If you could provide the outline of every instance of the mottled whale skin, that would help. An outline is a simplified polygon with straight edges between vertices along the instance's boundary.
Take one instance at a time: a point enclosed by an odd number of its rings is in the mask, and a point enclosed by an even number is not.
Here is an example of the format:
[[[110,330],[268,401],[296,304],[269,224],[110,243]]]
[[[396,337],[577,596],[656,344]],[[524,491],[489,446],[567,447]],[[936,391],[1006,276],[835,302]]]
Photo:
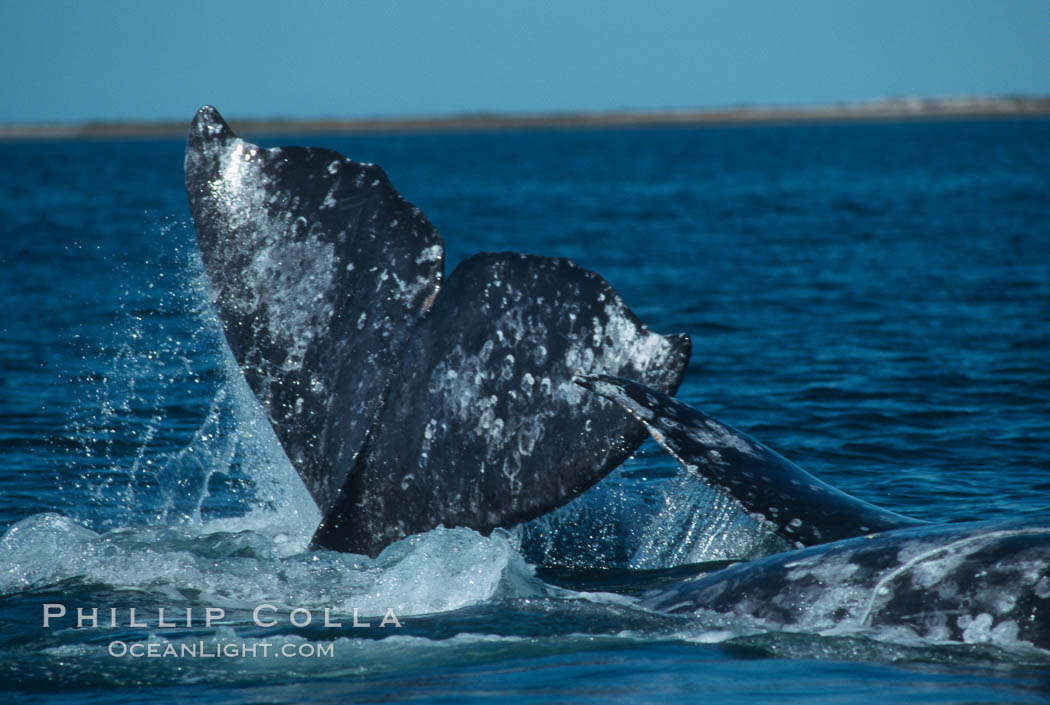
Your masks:
[[[932,525],[883,510],[828,486],[753,439],[667,395],[632,380],[608,376],[579,376],[576,383],[618,403],[646,425],[655,439],[683,465],[729,495],[799,549],[736,565],[666,588],[642,601],[642,607],[673,614],[690,614],[762,630],[848,635],[872,632],[900,641],[919,640],[931,643],[989,644],[1009,649],[1037,648],[1050,651],[1050,522],[1035,520]]]
[[[265,149],[238,138],[213,107],[200,109],[190,127],[185,158],[186,190],[206,273],[228,344],[290,459],[324,516],[312,540],[315,546],[373,556],[397,539],[442,525],[471,527],[483,532],[514,525],[554,510],[593,485],[634,451],[646,435],[645,428],[615,404],[581,390],[571,379],[574,372],[623,375],[673,394],[681,380],[691,349],[687,335],[663,336],[650,332],[601,277],[566,260],[511,253],[482,253],[467,259],[443,282],[443,242],[421,210],[401,198],[379,166],[355,162],[331,150],[297,147]]]
[[[851,496],[821,481],[757,441],[704,413],[662,392],[630,379],[605,375],[595,376],[579,375],[578,384],[618,404],[646,425],[653,437],[689,471],[699,474],[707,484],[735,498],[748,513],[769,525],[782,537],[799,548],[878,532],[925,525],[927,523],[891,512]]]
[[[744,563],[668,588],[642,602],[643,607],[667,613],[730,617],[762,630],[783,630],[840,635],[879,632],[897,642],[916,639],[931,643],[991,644],[1008,649],[1032,647],[1050,651],[1050,522],[1030,520],[1003,523],[981,522],[927,526],[865,536],[779,554]]]

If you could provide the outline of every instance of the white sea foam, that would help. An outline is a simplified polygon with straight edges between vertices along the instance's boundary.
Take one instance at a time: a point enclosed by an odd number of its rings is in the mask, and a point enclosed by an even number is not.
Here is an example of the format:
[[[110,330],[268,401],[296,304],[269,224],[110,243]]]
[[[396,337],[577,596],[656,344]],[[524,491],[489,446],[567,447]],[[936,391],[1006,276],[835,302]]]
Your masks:
[[[73,579],[115,590],[132,590],[156,595],[159,602],[251,609],[263,602],[282,608],[330,609],[345,614],[358,610],[361,615],[382,615],[391,608],[400,616],[442,612],[505,597],[546,595],[546,588],[503,535],[484,537],[468,529],[439,529],[392,544],[377,558],[323,551],[281,556],[281,547],[264,535],[252,532],[195,534],[179,527],[127,528],[100,534],[58,514],[38,514],[14,524],[0,539],[0,594],[11,595]]]

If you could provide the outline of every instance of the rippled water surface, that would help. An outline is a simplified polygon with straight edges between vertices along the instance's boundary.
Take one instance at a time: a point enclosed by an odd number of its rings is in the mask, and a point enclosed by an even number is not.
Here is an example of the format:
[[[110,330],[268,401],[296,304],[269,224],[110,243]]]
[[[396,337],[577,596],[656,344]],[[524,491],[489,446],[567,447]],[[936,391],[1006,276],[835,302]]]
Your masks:
[[[318,515],[230,360],[205,292],[182,184],[182,141],[0,143],[0,531],[0,673],[11,698],[58,702],[370,702],[406,699],[487,702],[692,702],[708,696],[723,702],[1047,702],[1050,658],[985,644],[930,645],[876,634],[849,636],[754,632],[640,609],[636,594],[677,576],[673,566],[751,556],[777,548],[731,503],[687,476],[652,442],[576,502],[529,525],[485,537],[464,529],[441,529],[397,543],[377,559],[304,549]],[[1050,122],[1046,121],[535,132],[254,140],[324,146],[383,166],[398,189],[429,216],[446,239],[446,271],[476,250],[515,250],[569,258],[603,275],[651,329],[691,334],[694,353],[679,397],[752,435],[826,481],[880,506],[935,522],[1045,516],[1050,502]],[[255,647],[255,657],[156,658],[113,655],[113,642],[203,652]],[[99,627],[75,629],[75,608],[99,608]],[[70,614],[42,628],[44,604],[64,604]],[[252,610],[270,604],[276,624],[257,625]],[[297,607],[313,617],[308,627],[289,623]],[[379,623],[391,606],[402,626]],[[158,627],[161,607],[176,627]],[[323,626],[324,609],[342,626]],[[224,615],[206,626],[208,607]]]

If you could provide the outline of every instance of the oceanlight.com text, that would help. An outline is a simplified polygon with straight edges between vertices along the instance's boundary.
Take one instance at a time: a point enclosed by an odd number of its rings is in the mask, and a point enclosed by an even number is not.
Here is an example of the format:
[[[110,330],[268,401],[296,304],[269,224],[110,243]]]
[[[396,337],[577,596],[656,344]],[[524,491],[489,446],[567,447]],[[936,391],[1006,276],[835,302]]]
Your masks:
[[[128,643],[118,640],[110,643],[108,649],[109,655],[116,658],[269,658],[277,657],[292,658],[334,658],[334,643],[326,642],[316,643],[312,642],[275,644],[271,642],[240,642],[208,643],[202,641],[176,644],[168,642],[138,642]]]

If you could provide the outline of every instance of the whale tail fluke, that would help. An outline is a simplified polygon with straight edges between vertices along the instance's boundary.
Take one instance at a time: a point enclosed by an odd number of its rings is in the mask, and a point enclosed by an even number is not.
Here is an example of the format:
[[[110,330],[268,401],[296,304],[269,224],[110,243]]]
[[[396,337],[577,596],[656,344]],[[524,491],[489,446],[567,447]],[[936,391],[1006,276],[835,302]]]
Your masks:
[[[443,282],[443,241],[424,214],[400,196],[379,166],[357,163],[331,150],[297,147],[265,149],[237,137],[213,107],[201,108],[190,128],[185,161],[187,193],[205,268],[228,343],[290,459],[323,513],[315,546],[374,555],[398,538],[442,525],[471,527],[484,532],[528,520],[559,507],[595,483],[632,453],[645,437],[645,428],[615,404],[582,391],[572,380],[575,372],[629,376],[670,394],[678,388],[688,360],[691,342],[683,335],[666,337],[650,332],[601,277],[566,260],[511,253],[481,253],[466,260]]]

